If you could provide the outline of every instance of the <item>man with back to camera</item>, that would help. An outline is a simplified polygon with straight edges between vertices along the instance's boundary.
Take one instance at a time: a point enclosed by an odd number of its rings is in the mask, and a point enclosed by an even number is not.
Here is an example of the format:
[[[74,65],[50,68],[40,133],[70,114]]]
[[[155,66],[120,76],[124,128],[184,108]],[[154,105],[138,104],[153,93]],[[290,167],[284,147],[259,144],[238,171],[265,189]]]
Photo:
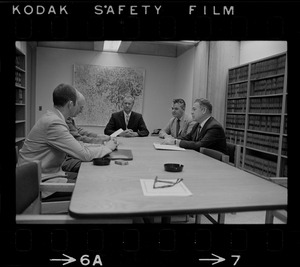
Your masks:
[[[191,116],[185,113],[186,104],[184,100],[182,99],[174,99],[173,101],[172,108],[172,112],[173,118],[171,118],[166,126],[159,132],[159,136],[160,138],[169,139],[180,139],[184,136],[191,131],[195,123],[196,122],[192,120]]]
[[[191,114],[196,123],[190,133],[189,133],[180,140],[178,139],[170,140],[165,140],[164,144],[174,144],[180,147],[188,149],[193,149],[199,152],[200,147],[204,147],[219,151],[223,153],[227,153],[226,138],[224,130],[220,123],[215,119],[211,116],[212,112],[212,105],[207,99],[201,98],[195,100],[193,105]]]
[[[42,175],[42,181],[57,182],[65,183],[66,182],[74,183],[78,173],[70,171],[66,173],[62,171],[61,166],[67,153],[68,154],[83,161],[90,161],[94,158],[102,157],[110,153],[117,148],[117,142],[113,140],[108,141],[105,145],[95,144],[87,144],[77,141],[71,134],[65,120],[75,115],[78,109],[77,96],[76,90],[72,86],[65,84],[60,84],[53,90],[53,102],[54,106],[53,110],[48,110],[36,123],[33,127],[25,140],[22,148],[19,153],[19,164],[35,160],[39,160],[41,163]],[[43,192],[43,199],[54,193],[47,192]]]
[[[104,135],[99,135],[95,133],[90,132],[84,129],[79,127],[75,125],[74,117],[75,117],[81,113],[84,107],[85,103],[85,98],[77,89],[77,99],[78,107],[77,111],[74,115],[73,117],[69,117],[66,121],[67,124],[70,132],[78,142],[79,141],[86,143],[99,144],[104,144],[104,142],[111,140],[110,136]],[[73,172],[78,172],[81,165],[81,160],[77,158],[75,158],[69,155],[67,155],[65,160],[62,165],[62,170],[68,172],[72,171]]]
[[[111,117],[104,130],[104,134],[110,135],[121,128],[125,130],[117,136],[124,137],[141,137],[148,136],[149,132],[143,119],[142,114],[132,111],[134,103],[134,97],[130,95],[126,95],[123,99],[122,103],[123,109],[122,111],[116,112],[111,115]]]

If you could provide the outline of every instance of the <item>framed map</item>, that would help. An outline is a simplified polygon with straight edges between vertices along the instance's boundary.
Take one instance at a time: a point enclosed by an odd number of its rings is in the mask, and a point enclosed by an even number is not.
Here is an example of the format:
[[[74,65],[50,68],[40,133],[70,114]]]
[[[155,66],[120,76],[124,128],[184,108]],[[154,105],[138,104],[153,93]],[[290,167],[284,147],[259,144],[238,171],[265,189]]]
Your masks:
[[[140,68],[123,67],[75,64],[74,67],[73,83],[74,87],[82,93],[86,99],[86,103],[84,107],[83,112],[76,117],[76,124],[84,126],[106,126],[113,112],[122,110],[122,97],[127,94],[134,96],[135,100],[133,110],[142,114],[144,87],[145,70]]]

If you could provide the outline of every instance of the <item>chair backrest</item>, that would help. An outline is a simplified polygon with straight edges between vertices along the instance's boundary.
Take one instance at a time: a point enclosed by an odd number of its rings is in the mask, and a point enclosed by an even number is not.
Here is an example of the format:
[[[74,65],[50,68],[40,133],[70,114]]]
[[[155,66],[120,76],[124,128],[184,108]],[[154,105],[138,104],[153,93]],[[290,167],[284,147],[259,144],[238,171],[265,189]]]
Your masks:
[[[227,152],[229,156],[229,162],[234,164],[235,162],[235,151],[236,147],[235,144],[231,143],[226,143],[227,148]]]
[[[200,153],[201,153],[213,158],[226,163],[229,163],[229,156],[219,151],[207,148],[201,147],[200,149]]]
[[[227,153],[229,156],[229,162],[235,166],[235,167],[239,167],[240,165],[240,164],[241,146],[237,144],[229,143],[228,142],[226,143],[227,147]]]
[[[28,208],[34,213],[38,213],[40,209],[40,192],[39,187],[41,175],[41,169],[39,161],[35,161],[27,163],[17,166],[16,167],[16,214],[23,213]]]

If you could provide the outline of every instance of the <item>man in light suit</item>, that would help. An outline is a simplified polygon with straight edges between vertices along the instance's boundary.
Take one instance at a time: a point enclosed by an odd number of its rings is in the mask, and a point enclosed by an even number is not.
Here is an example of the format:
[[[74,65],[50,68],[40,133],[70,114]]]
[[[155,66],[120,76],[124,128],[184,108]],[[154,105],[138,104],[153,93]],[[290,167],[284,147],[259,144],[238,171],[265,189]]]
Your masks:
[[[194,126],[190,133],[188,134],[180,140],[178,139],[170,140],[166,140],[165,144],[174,144],[180,147],[188,149],[193,149],[200,152],[200,147],[204,147],[219,151],[223,153],[227,153],[226,140],[225,132],[223,128],[219,122],[211,116],[212,110],[212,105],[207,99],[202,98],[195,100],[192,109],[192,115],[193,119],[197,122]]]
[[[180,139],[184,136],[191,131],[195,123],[190,116],[185,113],[186,104],[184,100],[182,99],[174,99],[173,101],[172,108],[172,112],[173,118],[171,118],[166,126],[159,132],[159,136],[160,138],[169,139],[173,139],[175,138]]]
[[[107,141],[106,145],[94,144],[86,144],[78,141],[72,136],[66,123],[66,119],[75,115],[78,109],[77,96],[76,91],[72,86],[65,84],[60,84],[53,90],[53,100],[54,106],[53,110],[49,111],[40,118],[33,127],[27,137],[19,154],[19,164],[35,160],[39,160],[41,162],[42,174],[42,181],[55,182],[74,182],[77,177],[77,173],[69,172],[63,172],[61,166],[65,158],[66,154],[68,154],[83,161],[90,161],[94,158],[102,157],[110,153],[117,148],[117,142],[114,140]],[[43,198],[52,194],[50,193],[43,193]]]
[[[124,130],[119,136],[126,137],[136,137],[140,136],[141,137],[148,136],[149,132],[143,119],[142,114],[132,111],[132,108],[134,104],[134,98],[130,95],[128,95],[123,98],[122,107],[123,105],[123,110],[112,114],[112,115],[104,130],[104,134],[110,135],[121,128]]]

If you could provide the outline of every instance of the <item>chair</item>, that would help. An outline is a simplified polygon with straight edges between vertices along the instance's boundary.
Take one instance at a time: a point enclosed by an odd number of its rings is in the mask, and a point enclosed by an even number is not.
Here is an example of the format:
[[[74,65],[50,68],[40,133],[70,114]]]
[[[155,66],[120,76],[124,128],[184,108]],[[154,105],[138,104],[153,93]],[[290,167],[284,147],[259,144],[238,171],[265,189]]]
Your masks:
[[[237,144],[229,143],[227,141],[227,153],[229,156],[229,164],[230,164],[238,168],[240,167],[240,162],[241,150],[241,146]]]
[[[229,155],[227,155],[219,151],[207,148],[201,147],[200,149],[200,153],[204,154],[215,159],[226,163],[229,164]],[[222,224],[225,222],[225,214],[223,213],[219,213],[218,215],[217,222],[211,215],[207,214],[204,214],[205,217],[215,224],[217,223]],[[200,223],[201,221],[201,214],[197,214],[196,217],[196,223]]]
[[[229,163],[229,156],[219,151],[207,148],[201,147],[200,149],[200,153],[201,153],[213,158],[226,163]]]
[[[16,167],[16,214],[24,213],[25,214],[30,213],[36,214],[40,213],[41,208],[40,193],[39,185],[40,173],[40,166],[39,162],[36,161],[28,163]]]
[[[117,219],[113,220],[109,219],[82,219],[78,220],[71,217],[67,214],[42,214],[42,204],[40,196],[41,190],[54,191],[60,191],[73,190],[74,184],[61,184],[55,183],[48,184],[44,183],[40,183],[41,173],[40,161],[34,161],[32,162],[26,163],[16,167],[16,223],[19,224],[90,224],[117,224],[132,223],[132,219]]]
[[[72,192],[75,185],[70,183],[54,183],[40,182],[41,178],[41,166],[39,161],[34,161],[19,165],[16,166],[16,191],[17,213],[22,213],[29,201],[35,208],[29,207],[29,213],[53,214],[54,213],[67,213],[70,201],[70,196],[67,201],[66,198],[62,199],[57,198],[46,201],[41,200],[41,192],[45,191],[50,192]],[[37,197],[36,192],[39,192]],[[34,197],[36,200],[32,201]]]
[[[285,223],[287,223],[287,211],[285,210],[270,210],[272,211],[267,211],[266,214],[265,223],[267,224],[271,224],[275,221],[274,220],[275,217],[281,221]],[[269,177],[268,179],[272,182],[276,183],[277,184],[286,188],[288,187],[288,181],[287,177]]]

